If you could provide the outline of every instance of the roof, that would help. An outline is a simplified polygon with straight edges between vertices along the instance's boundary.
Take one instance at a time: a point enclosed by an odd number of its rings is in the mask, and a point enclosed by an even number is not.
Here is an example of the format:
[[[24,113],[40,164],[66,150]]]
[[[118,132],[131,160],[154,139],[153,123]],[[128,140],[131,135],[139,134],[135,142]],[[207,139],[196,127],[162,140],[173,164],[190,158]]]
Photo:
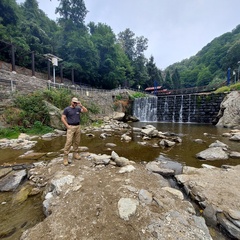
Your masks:
[[[158,86],[156,87],[149,87],[144,90],[147,91],[152,91],[156,89],[158,90],[162,88],[162,86]]]

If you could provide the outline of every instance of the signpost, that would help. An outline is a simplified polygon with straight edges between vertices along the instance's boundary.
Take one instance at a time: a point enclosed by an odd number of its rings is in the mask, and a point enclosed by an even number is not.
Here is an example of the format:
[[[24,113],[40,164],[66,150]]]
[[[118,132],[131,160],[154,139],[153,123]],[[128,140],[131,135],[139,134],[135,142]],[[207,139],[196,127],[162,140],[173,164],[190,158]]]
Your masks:
[[[55,85],[55,67],[58,66],[58,61],[62,61],[62,59],[52,54],[48,53],[49,54],[44,54],[45,57],[52,63],[53,67],[53,81]]]

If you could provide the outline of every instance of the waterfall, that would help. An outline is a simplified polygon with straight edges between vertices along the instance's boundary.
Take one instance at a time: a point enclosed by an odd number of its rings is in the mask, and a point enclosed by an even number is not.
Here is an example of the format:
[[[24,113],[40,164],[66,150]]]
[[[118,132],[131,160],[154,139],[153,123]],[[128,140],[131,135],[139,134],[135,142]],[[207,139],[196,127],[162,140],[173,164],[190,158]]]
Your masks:
[[[191,122],[191,96],[189,93],[189,97],[188,104],[189,104],[188,111],[188,122]]]
[[[188,94],[184,95],[174,95],[154,96],[143,98],[138,98],[134,100],[133,105],[133,115],[141,121],[144,122],[169,122],[188,123],[192,122],[197,123],[211,123],[213,118],[218,114],[220,107],[221,102],[224,96],[224,95],[219,98],[214,97],[210,98],[209,95],[197,94]]]
[[[183,95],[181,95],[181,104],[179,114],[179,122],[182,122],[183,120]]]
[[[176,101],[176,94],[174,97],[173,108],[172,121],[174,124],[175,120],[175,115]]]
[[[133,109],[133,115],[137,118],[142,122],[157,122],[157,97],[153,96],[154,97],[141,98],[137,98],[134,100]]]
[[[169,110],[168,107],[168,97],[165,97],[164,106],[163,117],[163,121],[166,121]]]

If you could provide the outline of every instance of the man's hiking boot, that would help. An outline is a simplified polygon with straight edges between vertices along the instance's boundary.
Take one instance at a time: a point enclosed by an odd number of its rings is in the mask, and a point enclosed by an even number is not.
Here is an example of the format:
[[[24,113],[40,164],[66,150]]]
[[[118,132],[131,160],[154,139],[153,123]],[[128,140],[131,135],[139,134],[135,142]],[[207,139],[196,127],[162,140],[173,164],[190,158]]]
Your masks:
[[[65,166],[69,165],[68,164],[68,155],[64,155],[63,160],[64,167]]]
[[[81,158],[79,154],[77,153],[73,153],[73,159],[78,160],[82,159]]]

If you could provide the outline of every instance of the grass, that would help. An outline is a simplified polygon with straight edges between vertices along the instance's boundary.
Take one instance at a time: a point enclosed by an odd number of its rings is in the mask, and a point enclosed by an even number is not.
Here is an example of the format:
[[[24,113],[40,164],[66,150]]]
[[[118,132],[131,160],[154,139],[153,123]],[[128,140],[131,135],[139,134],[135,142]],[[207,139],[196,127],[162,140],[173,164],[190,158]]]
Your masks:
[[[240,90],[240,84],[239,82],[228,86],[224,86],[217,89],[214,93],[223,93],[233,91]]]
[[[18,138],[18,137],[20,133],[20,131],[16,129],[12,128],[0,128],[0,139],[3,138],[11,139],[15,139]]]
[[[33,126],[34,127],[29,128],[19,127],[20,126],[9,128],[0,128],[0,139],[2,138],[13,139],[17,139],[20,134],[21,133],[25,133],[29,135],[42,135],[53,131],[53,129],[51,127],[42,125],[42,123],[37,121],[36,121]]]

